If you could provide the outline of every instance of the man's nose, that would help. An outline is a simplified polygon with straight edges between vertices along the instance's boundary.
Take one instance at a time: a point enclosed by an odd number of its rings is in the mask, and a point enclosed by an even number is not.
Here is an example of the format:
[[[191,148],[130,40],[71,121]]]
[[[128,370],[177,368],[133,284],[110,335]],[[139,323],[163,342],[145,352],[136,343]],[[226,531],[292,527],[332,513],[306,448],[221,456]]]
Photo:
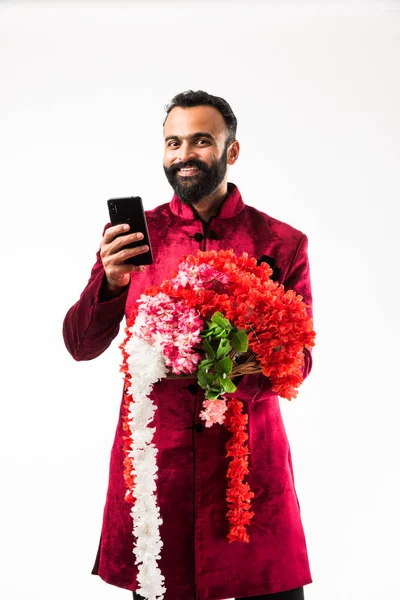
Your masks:
[[[178,154],[178,155],[180,162],[186,162],[190,160],[191,159],[196,158],[196,154],[192,145],[186,142],[183,142],[180,147]]]

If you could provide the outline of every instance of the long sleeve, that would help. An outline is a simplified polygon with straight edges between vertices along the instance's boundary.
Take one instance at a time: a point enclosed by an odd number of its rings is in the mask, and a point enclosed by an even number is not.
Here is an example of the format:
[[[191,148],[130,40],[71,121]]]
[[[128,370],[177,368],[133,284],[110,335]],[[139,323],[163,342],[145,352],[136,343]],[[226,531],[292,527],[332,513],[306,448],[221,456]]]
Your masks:
[[[299,242],[291,262],[285,275],[283,283],[285,290],[293,289],[303,297],[303,301],[308,305],[307,312],[312,318],[312,298],[309,263],[308,256],[308,241],[307,236],[303,234]],[[260,374],[246,375],[236,380],[237,390],[231,394],[225,394],[226,397],[234,396],[243,401],[252,401],[265,399],[277,394],[272,391],[270,379],[259,372]],[[304,357],[303,380],[309,375],[312,367],[312,361],[311,350],[304,349]]]
[[[63,337],[67,349],[74,359],[78,361],[85,360],[90,360],[97,357],[105,351],[119,332],[120,323],[124,315],[126,301],[129,285],[118,297],[105,301],[100,301],[99,297],[105,278],[105,273],[99,251],[96,256],[96,262],[92,269],[89,280],[78,301],[68,310],[63,323]]]
[[[308,306],[307,311],[310,317],[313,318],[312,303],[312,295],[308,254],[308,239],[304,233],[300,239],[296,252],[285,277],[284,284],[285,290],[292,289],[302,296],[305,303]],[[303,380],[308,376],[312,368],[312,357],[310,349],[304,349],[304,359]]]

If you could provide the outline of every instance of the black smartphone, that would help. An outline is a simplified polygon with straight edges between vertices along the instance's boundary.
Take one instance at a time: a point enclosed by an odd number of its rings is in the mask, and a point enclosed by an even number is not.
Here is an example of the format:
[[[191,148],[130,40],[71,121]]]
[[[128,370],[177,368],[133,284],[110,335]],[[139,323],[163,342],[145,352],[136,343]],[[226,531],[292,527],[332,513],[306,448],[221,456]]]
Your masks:
[[[123,233],[120,235],[127,235],[136,232],[141,232],[144,237],[123,247],[124,248],[133,248],[137,246],[147,245],[149,249],[148,251],[129,258],[124,261],[124,264],[143,265],[148,265],[153,263],[153,258],[151,246],[144,209],[141,197],[134,197],[114,198],[107,201],[110,219],[112,226],[126,223],[131,226],[127,233]]]

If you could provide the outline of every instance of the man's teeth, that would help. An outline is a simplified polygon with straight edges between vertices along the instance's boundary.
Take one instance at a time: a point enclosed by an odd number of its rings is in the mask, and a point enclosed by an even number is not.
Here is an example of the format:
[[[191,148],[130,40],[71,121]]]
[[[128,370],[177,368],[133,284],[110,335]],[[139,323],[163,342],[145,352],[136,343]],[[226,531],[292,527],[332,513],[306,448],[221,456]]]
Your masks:
[[[180,171],[187,171],[196,170],[199,168],[195,167],[190,167],[192,168],[181,168]]]

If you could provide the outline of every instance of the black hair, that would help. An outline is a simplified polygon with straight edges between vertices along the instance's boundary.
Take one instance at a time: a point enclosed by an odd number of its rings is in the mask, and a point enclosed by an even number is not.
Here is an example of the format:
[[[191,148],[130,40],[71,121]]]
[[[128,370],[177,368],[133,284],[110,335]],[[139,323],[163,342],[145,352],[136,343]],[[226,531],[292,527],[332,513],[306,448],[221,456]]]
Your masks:
[[[171,110],[176,107],[184,107],[184,108],[202,105],[209,105],[214,107],[219,111],[223,118],[227,127],[228,135],[226,142],[226,146],[229,146],[236,138],[237,121],[236,117],[227,101],[220,97],[208,94],[207,92],[200,90],[196,91],[188,90],[175,95],[169,104],[164,107],[167,113],[163,125],[164,125]]]

